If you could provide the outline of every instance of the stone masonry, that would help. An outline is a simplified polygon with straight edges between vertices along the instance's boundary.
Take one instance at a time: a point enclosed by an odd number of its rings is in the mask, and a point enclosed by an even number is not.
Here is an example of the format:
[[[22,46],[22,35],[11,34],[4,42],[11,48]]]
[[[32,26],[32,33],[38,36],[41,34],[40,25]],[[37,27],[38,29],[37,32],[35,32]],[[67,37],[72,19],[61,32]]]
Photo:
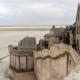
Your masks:
[[[69,45],[63,44],[64,43],[60,44],[53,44],[55,45],[51,47],[50,50],[46,49],[41,52],[42,51],[34,52],[34,69],[36,76],[38,80],[63,80],[65,76],[66,77],[73,69],[74,68],[78,65],[80,64],[80,57],[79,56],[73,48]]]

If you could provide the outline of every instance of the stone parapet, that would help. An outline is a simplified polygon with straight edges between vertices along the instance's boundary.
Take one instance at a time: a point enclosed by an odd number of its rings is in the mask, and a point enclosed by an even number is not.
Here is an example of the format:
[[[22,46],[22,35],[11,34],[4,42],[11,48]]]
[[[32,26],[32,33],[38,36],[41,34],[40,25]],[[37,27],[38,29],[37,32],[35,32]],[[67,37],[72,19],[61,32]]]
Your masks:
[[[13,49],[15,48],[11,45],[8,46],[9,53],[14,54],[12,55],[23,56],[32,56],[33,54],[33,50],[27,50],[17,49]]]

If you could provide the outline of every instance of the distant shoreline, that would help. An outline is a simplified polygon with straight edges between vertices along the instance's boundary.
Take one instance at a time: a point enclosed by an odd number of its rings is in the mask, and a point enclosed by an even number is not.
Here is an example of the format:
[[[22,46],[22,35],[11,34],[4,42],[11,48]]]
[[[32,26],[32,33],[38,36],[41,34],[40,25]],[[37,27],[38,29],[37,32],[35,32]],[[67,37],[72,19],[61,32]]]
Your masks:
[[[50,30],[51,26],[50,28],[47,28],[45,27],[46,28],[42,27],[44,28],[40,27],[42,28],[38,27],[39,28],[33,27],[28,28],[30,27],[0,27],[0,31],[46,31]]]
[[[3,27],[4,26],[0,27],[0,31],[46,31],[50,30],[52,26],[17,26],[15,27],[13,26],[9,27],[11,26],[5,27],[7,26]],[[63,28],[66,26],[56,26],[56,28],[64,27]]]

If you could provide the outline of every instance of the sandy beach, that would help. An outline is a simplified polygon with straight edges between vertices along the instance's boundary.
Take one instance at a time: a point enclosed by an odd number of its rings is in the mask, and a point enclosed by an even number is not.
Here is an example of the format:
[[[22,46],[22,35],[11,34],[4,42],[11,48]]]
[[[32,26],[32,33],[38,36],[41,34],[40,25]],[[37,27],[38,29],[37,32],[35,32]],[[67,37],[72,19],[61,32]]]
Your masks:
[[[36,37],[37,44],[39,40],[39,39],[43,38],[43,35],[48,32],[50,31],[0,31],[0,58],[4,57],[5,56],[9,55],[8,50],[8,45],[13,44],[13,45],[17,45],[18,41],[27,36],[34,37]],[[5,79],[4,75],[5,76],[6,69],[8,68],[9,64],[9,57],[7,57],[1,60],[0,61],[0,80],[6,80],[8,79]]]
[[[0,25],[0,31],[47,31],[51,29],[53,27],[51,26],[10,26],[8,27],[9,26],[4,27],[6,26],[1,27]],[[67,26],[55,26],[56,28],[60,28],[61,27],[65,28]]]
[[[45,31],[50,30],[51,26],[13,26],[9,27],[5,26],[7,27],[0,27],[0,31]]]

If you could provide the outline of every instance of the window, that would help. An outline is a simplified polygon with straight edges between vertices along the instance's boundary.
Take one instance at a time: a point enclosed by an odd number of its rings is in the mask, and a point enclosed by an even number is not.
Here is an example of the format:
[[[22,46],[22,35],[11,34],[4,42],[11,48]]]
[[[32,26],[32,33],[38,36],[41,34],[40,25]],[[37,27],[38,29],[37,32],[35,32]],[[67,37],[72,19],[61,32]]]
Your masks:
[[[78,14],[78,21],[79,19],[79,12]]]
[[[69,60],[69,65],[71,65],[71,60]]]
[[[77,32],[79,35],[80,31],[80,27],[78,25],[77,27]]]
[[[60,37],[60,40],[62,40],[62,37]]]

